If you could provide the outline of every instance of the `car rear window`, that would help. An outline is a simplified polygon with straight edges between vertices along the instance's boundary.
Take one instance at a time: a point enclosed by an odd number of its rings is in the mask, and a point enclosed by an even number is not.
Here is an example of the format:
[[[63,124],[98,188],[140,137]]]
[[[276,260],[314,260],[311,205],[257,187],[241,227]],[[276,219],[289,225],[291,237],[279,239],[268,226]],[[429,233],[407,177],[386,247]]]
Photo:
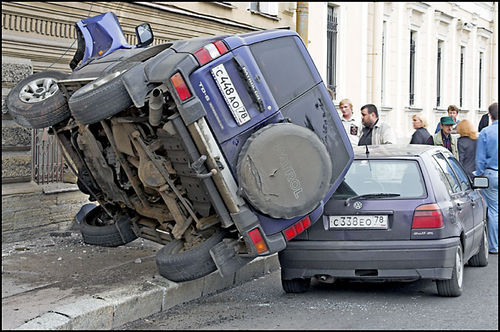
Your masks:
[[[354,160],[342,183],[332,197],[339,199],[343,199],[358,195],[385,193],[383,194],[398,194],[401,196],[390,199],[400,199],[421,198],[425,196],[426,192],[424,183],[420,168],[417,162],[412,160]]]
[[[265,79],[271,90],[276,102],[280,108],[315,85],[314,79],[310,70],[294,38],[295,37],[284,37],[282,38],[274,39],[256,43],[249,47]]]

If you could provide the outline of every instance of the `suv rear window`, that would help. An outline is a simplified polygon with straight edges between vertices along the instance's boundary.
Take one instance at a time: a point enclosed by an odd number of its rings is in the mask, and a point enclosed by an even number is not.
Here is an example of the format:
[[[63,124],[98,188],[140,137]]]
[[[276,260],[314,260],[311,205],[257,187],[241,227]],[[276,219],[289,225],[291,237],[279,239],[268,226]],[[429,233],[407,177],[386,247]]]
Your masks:
[[[269,86],[276,102],[280,108],[309,89],[314,86],[315,82],[310,70],[302,54],[298,49],[298,45],[293,37],[286,37],[255,43],[249,47],[263,75],[265,80]]]
[[[343,199],[354,196],[375,193],[400,194],[395,199],[407,198],[420,198],[426,195],[425,185],[417,162],[410,160],[355,160],[347,173],[343,182],[332,197],[339,199]]]

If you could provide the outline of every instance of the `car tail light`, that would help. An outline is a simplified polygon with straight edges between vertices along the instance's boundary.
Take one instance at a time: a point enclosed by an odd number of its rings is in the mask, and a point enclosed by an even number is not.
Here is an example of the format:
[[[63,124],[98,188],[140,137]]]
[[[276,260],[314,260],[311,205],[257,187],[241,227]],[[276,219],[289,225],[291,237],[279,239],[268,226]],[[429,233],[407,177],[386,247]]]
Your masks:
[[[194,52],[194,54],[200,64],[200,65],[204,65],[209,62],[215,59],[221,55],[228,52],[228,49],[222,40],[218,40],[206,45],[198,50]]]
[[[263,253],[269,250],[258,228],[255,228],[248,233],[258,253],[259,254]]]
[[[422,205],[417,208],[414,213],[412,224],[412,229],[433,228],[441,228],[443,225],[443,219],[441,211],[437,204],[425,204],[427,205]]]
[[[176,90],[178,95],[182,102],[183,101],[184,101],[192,96],[183,78],[179,72],[175,74],[170,78],[170,79],[173,85]]]
[[[301,233],[311,225],[310,219],[308,215],[306,217],[300,220],[283,231],[284,234],[287,241],[288,241],[295,237]]]

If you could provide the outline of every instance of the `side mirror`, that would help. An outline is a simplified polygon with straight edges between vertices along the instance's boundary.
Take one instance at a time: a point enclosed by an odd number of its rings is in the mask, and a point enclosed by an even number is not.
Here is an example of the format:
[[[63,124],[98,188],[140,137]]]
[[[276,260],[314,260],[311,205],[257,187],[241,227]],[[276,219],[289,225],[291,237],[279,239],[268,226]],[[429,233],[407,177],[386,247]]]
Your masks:
[[[153,33],[151,27],[148,23],[144,23],[135,27],[135,30],[138,42],[137,47],[145,47],[152,43],[154,38],[153,37]]]
[[[476,189],[485,189],[489,187],[489,179],[486,177],[482,176],[478,176],[473,178],[473,188]]]

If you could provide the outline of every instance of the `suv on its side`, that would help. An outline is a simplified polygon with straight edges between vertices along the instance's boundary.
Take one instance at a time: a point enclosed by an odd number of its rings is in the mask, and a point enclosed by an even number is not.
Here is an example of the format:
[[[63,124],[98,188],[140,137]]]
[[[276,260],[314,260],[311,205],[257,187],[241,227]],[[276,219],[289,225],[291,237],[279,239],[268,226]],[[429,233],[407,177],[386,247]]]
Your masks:
[[[69,165],[76,170],[79,188],[100,204],[82,218],[81,231],[85,242],[98,245],[114,246],[126,243],[140,236],[166,245],[157,254],[157,265],[162,276],[175,281],[196,279],[218,269],[222,276],[231,273],[255,257],[275,253],[285,248],[288,241],[318,220],[322,216],[324,204],[338,187],[353,160],[352,148],[324,84],[303,42],[294,31],[271,30],[235,35],[212,36],[181,40],[145,47],[153,38],[149,24],[136,27],[139,45],[127,45],[115,14],[107,13],[77,22],[79,46],[71,65],[72,75],[49,71],[34,74],[22,81],[8,94],[7,105],[18,124],[33,128],[49,127],[64,149]]]

